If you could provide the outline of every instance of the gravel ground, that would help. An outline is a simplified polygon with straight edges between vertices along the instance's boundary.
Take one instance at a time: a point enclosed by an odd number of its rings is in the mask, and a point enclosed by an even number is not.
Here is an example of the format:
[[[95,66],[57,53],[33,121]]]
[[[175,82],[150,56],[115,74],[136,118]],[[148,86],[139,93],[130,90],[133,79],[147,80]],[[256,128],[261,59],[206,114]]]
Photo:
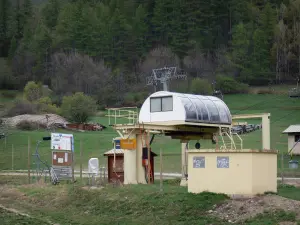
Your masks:
[[[213,210],[210,210],[207,212],[218,217],[226,220],[233,223],[238,223],[247,219],[253,217],[266,211],[270,211],[270,212],[278,210],[283,210],[297,213],[300,220],[300,201],[285,198],[280,196],[274,195],[267,195],[263,196],[257,196],[253,198],[245,199],[240,199],[228,200],[220,206],[215,206]],[[282,225],[286,224],[286,225],[294,223],[282,223]]]
[[[5,125],[12,127],[16,127],[16,125],[22,121],[36,122],[40,124],[41,125],[47,126],[47,122],[49,127],[50,126],[54,124],[66,124],[67,122],[67,120],[60,116],[55,114],[50,114],[36,115],[32,115],[27,114],[23,115],[19,115],[14,117],[8,118],[4,118],[2,119]],[[48,120],[47,121],[46,115],[48,116]]]

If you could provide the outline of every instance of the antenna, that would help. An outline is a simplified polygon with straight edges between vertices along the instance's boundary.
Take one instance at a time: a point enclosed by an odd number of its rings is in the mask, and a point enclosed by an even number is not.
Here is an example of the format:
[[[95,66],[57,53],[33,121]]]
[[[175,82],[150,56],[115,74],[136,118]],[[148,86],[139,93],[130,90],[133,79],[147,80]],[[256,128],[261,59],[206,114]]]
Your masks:
[[[146,80],[146,84],[149,85],[153,85],[155,89],[155,93],[156,91],[156,87],[159,81],[163,84],[163,89],[164,91],[168,91],[168,81],[172,79],[182,79],[186,80],[187,78],[187,77],[186,73],[182,70],[178,71],[176,67],[166,67],[162,68],[154,69],[152,71],[152,75],[147,77]]]

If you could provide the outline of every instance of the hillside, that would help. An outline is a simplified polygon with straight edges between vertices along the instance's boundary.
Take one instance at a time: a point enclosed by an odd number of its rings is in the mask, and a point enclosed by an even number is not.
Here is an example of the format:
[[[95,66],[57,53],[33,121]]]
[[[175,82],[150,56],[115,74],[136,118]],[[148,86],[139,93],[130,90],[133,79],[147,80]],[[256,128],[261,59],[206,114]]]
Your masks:
[[[9,68],[4,71],[0,70],[0,89],[22,89],[29,80],[39,81],[51,87],[58,99],[67,94],[80,91],[93,96],[101,106],[131,104],[144,98],[154,88],[146,86],[146,77],[150,75],[153,69],[168,66],[175,66],[189,75],[186,82],[174,81],[171,85],[173,90],[201,93],[210,93],[211,89],[203,88],[211,84],[218,77],[231,77],[238,81],[251,85],[264,85],[287,82],[294,83],[299,73],[299,49],[300,0],[270,0],[266,1],[234,0],[211,1],[151,0],[144,1],[132,0],[119,1],[115,0],[96,1],[92,0],[50,0],[39,6],[35,5],[32,0],[16,1],[17,4],[10,4],[10,0],[3,0],[0,11],[5,12],[1,18],[0,47],[0,57],[6,58]],[[242,92],[244,88],[229,90],[219,84],[223,92],[234,93]],[[199,88],[194,78],[201,78],[206,82]],[[235,82],[236,87],[242,85]],[[42,2],[35,0],[34,3]]]

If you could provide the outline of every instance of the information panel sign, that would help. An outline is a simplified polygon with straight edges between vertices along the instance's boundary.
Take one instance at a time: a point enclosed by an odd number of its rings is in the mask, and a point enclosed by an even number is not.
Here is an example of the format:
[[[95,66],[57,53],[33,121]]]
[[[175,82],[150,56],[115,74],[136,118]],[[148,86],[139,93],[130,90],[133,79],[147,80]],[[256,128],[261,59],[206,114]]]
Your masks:
[[[61,150],[70,151],[74,151],[74,141],[73,134],[69,134],[55,133],[51,133],[51,149],[54,150]]]

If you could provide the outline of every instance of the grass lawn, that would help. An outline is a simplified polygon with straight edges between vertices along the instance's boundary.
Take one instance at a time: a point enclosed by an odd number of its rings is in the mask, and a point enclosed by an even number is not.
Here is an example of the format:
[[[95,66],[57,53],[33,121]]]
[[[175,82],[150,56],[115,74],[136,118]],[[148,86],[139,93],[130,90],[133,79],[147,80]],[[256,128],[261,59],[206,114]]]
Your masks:
[[[35,218],[35,223],[29,218],[24,218],[21,220],[20,216],[13,216],[11,213],[4,210],[0,210],[0,220],[5,221],[5,224],[48,224],[48,221],[62,225],[67,224],[84,224],[88,225],[97,224],[170,224],[180,225],[185,224],[206,225],[210,224],[227,225],[230,218],[226,220],[221,220],[214,215],[206,212],[223,203],[229,198],[225,195],[205,192],[200,194],[187,193],[187,188],[178,186],[178,182],[171,180],[164,181],[163,188],[163,192],[159,192],[159,184],[149,185],[136,185],[121,187],[117,187],[107,186],[101,189],[86,190],[79,184],[63,184],[56,186],[44,184],[21,185],[21,181],[27,183],[24,177],[18,178],[6,176],[0,176],[0,180],[3,181],[0,187],[2,191],[0,192],[1,202],[5,207],[15,209],[21,212],[26,213]],[[267,211],[237,224],[261,225],[276,224],[282,221],[297,222],[296,214],[292,212],[286,212],[282,210],[271,211]],[[283,192],[287,191],[292,187],[286,186],[279,186],[279,196]],[[300,193],[300,188],[295,188],[295,197],[297,192]],[[9,182],[9,185],[2,185]]]
[[[271,113],[271,148],[279,150],[283,152],[287,152],[287,135],[281,133],[291,124],[295,124],[300,123],[300,99],[292,99],[285,95],[266,95],[244,94],[242,95],[225,95],[224,100],[229,107],[232,114],[262,113],[267,112]],[[6,140],[6,146],[4,139],[0,139],[0,170],[19,169],[27,169],[27,146],[28,136],[31,140],[31,153],[34,153],[36,142],[44,136],[49,136],[50,132],[42,131],[27,132],[15,130]],[[82,140],[83,146],[83,160],[84,168],[87,168],[88,159],[92,157],[98,157],[100,161],[100,165],[106,166],[106,159],[102,154],[112,148],[112,138],[119,136],[111,127],[109,127],[101,132],[73,132],[75,139],[76,168],[79,168],[79,154],[80,140]],[[162,149],[163,154],[176,153],[179,155],[171,156],[163,156],[163,164],[164,172],[181,172],[181,159],[180,150],[181,148],[179,140],[173,140],[167,137],[161,136],[156,136],[152,145],[152,150],[159,155],[159,150]],[[259,130],[242,136],[244,148],[260,149],[262,144],[261,132]],[[43,142],[39,148],[42,159],[50,162],[51,157],[50,142]],[[108,126],[108,117],[97,116],[91,119],[100,123]],[[214,148],[210,141],[200,141],[202,148]],[[156,157],[155,166],[157,172],[159,165],[159,157]],[[289,159],[285,158],[283,167],[288,168],[288,163]],[[249,123],[261,123],[261,120],[248,120]],[[190,148],[194,147],[195,141],[190,142]],[[34,167],[32,158],[32,169]],[[15,156],[12,161],[12,154]],[[61,131],[62,132],[70,133],[71,132]],[[279,168],[282,165],[278,163]]]
[[[294,187],[296,186],[288,185],[280,185],[278,188],[278,195],[288,198],[300,201],[300,188]]]
[[[49,225],[51,224],[47,222],[39,219],[33,218],[28,217],[23,215],[19,215],[13,212],[8,211],[4,209],[0,208],[0,217],[1,225],[38,225],[42,224]]]

